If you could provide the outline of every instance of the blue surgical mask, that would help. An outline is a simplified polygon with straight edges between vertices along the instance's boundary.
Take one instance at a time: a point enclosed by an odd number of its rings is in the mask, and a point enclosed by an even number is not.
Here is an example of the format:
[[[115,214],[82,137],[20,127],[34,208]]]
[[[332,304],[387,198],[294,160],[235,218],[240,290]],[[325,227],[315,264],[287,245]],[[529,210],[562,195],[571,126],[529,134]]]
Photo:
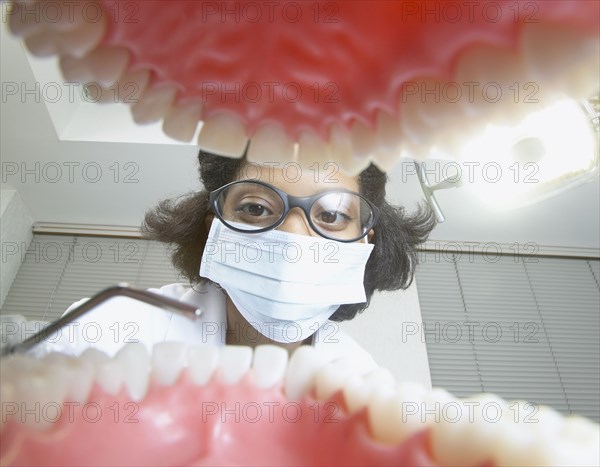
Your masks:
[[[304,340],[321,327],[342,304],[366,302],[366,297],[363,284],[365,267],[374,245],[366,243],[345,243],[275,230],[254,234],[233,231],[214,218],[201,261],[200,275],[220,284],[244,318],[259,332],[274,341],[286,343]]]

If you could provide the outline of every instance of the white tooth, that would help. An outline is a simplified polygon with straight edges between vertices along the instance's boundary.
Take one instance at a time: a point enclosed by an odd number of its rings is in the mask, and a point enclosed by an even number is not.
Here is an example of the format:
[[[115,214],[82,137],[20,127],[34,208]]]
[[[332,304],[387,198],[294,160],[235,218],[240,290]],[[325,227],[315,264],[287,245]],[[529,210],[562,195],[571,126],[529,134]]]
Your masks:
[[[369,159],[363,158],[355,157],[352,145],[352,140],[350,132],[337,123],[331,126],[330,138],[331,160],[338,164],[341,170],[347,174],[352,176],[357,175],[369,165]]]
[[[196,131],[201,115],[202,104],[198,101],[189,101],[191,102],[179,103],[173,106],[167,113],[163,122],[163,132],[168,136],[179,141],[186,142],[191,141]]]
[[[112,86],[108,88],[102,88],[100,94],[97,99],[97,102],[104,103],[114,103],[121,102],[132,105],[138,103],[146,88],[150,79],[150,73],[148,69],[144,70],[130,71],[125,73],[121,79]]]
[[[61,58],[60,65],[66,80],[72,81],[87,82],[94,81],[104,88],[110,88],[118,81],[125,71],[129,60],[129,53],[126,49],[118,47],[102,47],[81,58],[77,58],[65,56]]]
[[[27,36],[24,42],[27,48],[32,55],[40,58],[52,56],[58,54],[57,33],[42,30],[34,34]]]
[[[88,65],[84,60],[67,56],[61,58],[59,64],[64,78],[68,81],[88,83],[94,80],[90,69]]]
[[[339,365],[334,362],[330,362],[320,368],[315,377],[315,390],[317,400],[328,400],[337,392],[343,389],[356,373],[350,369]]]
[[[39,3],[33,3],[29,2],[24,12],[20,2],[14,2],[9,4],[7,9],[8,17],[8,25],[12,34],[18,37],[27,37],[31,35],[36,34],[44,28],[44,25],[41,20],[41,13]]]
[[[386,172],[391,170],[398,162],[401,156],[403,136],[398,118],[392,116],[388,113],[382,110],[378,110],[376,115],[375,148],[372,152],[370,157],[374,164],[381,170]]]
[[[580,416],[572,416],[562,419],[563,422],[561,426],[560,435],[565,438],[581,443],[582,445],[596,443],[596,446],[600,439],[600,426]]]
[[[399,152],[399,148],[402,143],[402,134],[398,118],[392,116],[388,113],[381,109],[376,112],[376,125],[375,134],[376,144],[379,149],[385,149]]]
[[[286,373],[285,380],[284,391],[287,398],[293,401],[301,398],[313,388],[318,370],[327,363],[322,354],[318,353],[315,349],[309,346],[300,346],[295,350],[291,356]]]
[[[578,426],[577,417],[570,417],[566,419],[561,415],[552,409],[543,406],[532,416],[529,424],[524,423],[524,428],[528,429],[533,435],[531,445],[527,448],[528,457],[526,457],[531,465],[554,465],[559,466],[582,465],[598,465],[598,434],[597,430],[595,439],[585,439],[592,433],[584,428],[585,424],[594,425],[585,419],[580,419],[584,425]],[[591,462],[595,458],[596,462],[591,464]],[[591,451],[590,446],[595,446]],[[575,421],[574,425],[570,424]]]
[[[93,368],[97,368],[100,365],[110,360],[107,354],[97,349],[93,348],[87,348],[79,357],[81,361],[87,362],[93,366]]]
[[[373,388],[369,387],[359,375],[352,375],[346,382],[343,389],[344,399],[347,410],[349,414],[353,414],[365,407],[373,391]]]
[[[75,29],[59,33],[55,39],[58,51],[63,55],[69,55],[77,58],[81,58],[95,49],[102,41],[106,29],[104,15],[98,21],[86,23],[85,22]]]
[[[122,366],[116,360],[112,359],[105,362],[97,364],[95,377],[96,381],[106,393],[114,396],[120,392],[123,383],[124,373]]]
[[[358,120],[352,124],[350,132],[354,157],[367,160],[375,148],[375,134],[373,130]]]
[[[177,93],[177,88],[173,85],[158,86],[160,87],[147,88],[143,93],[139,101],[131,107],[131,110],[134,121],[139,124],[147,124],[156,122],[164,118],[170,109]]]
[[[91,365],[94,370],[95,380],[105,392],[112,395],[116,395],[119,391],[122,385],[123,379],[123,374],[122,367],[104,353],[94,348],[87,348],[80,357],[80,360]]]
[[[287,135],[282,125],[277,122],[266,122],[261,124],[251,139],[247,155],[247,161],[256,163],[275,162],[283,164],[293,161],[294,157],[294,145],[291,139]]]
[[[416,432],[425,428],[426,422],[422,412],[426,391],[421,385],[410,383],[402,383],[398,388],[397,393],[388,387],[377,388],[372,394],[368,404],[368,415],[372,433],[375,439],[385,444],[399,444]]]
[[[481,129],[482,122],[514,125],[547,102],[546,87],[534,82],[524,69],[521,57],[512,51],[490,46],[481,45],[471,48],[461,56],[457,65],[456,83],[470,83],[469,86],[462,84],[462,97],[456,106],[447,100],[455,95],[454,91],[441,93],[445,98],[439,113],[430,113],[427,120],[446,133],[445,139],[463,133],[463,128],[472,127],[475,120]],[[466,134],[462,139],[467,141]]]
[[[421,110],[422,106],[435,105],[430,103],[439,99],[438,93],[442,87],[440,81],[432,78],[419,78],[409,83],[405,83],[402,96],[400,100],[400,125],[403,135],[414,145],[430,145],[433,136],[433,132],[437,129],[431,127],[431,126],[421,118]]]
[[[273,345],[260,345],[255,348],[252,367],[252,375],[254,383],[257,387],[265,389],[269,388],[281,382],[284,376],[288,361],[288,352],[283,348]]]
[[[369,373],[365,377],[365,383],[369,386],[373,388],[377,387],[382,386],[394,387],[396,383],[395,379],[391,372],[386,368],[379,367]]]
[[[455,94],[448,95],[449,91],[442,91],[448,83],[442,82],[440,84],[441,95],[437,102],[431,102],[428,100],[417,108],[418,115],[418,119],[426,124],[431,129],[431,133],[426,140],[428,142],[433,142],[439,134],[445,131],[447,132],[451,129],[453,133],[460,131],[463,125],[463,120],[467,120],[464,115],[463,109],[461,105],[461,101],[454,102]],[[502,102],[498,102],[496,107],[502,106]],[[487,109],[488,115],[491,111]]]
[[[298,145],[298,163],[305,167],[311,167],[318,163],[319,169],[323,168],[324,164],[332,160],[331,149],[328,143],[324,141],[321,137],[311,130],[304,130],[299,134]]]
[[[125,71],[129,61],[129,53],[126,48],[118,47],[101,47],[91,52],[83,58],[87,63],[94,78],[102,87],[110,87],[121,78]]]
[[[153,377],[160,385],[167,386],[173,385],[177,380],[182,370],[187,365],[187,349],[185,344],[178,342],[162,342],[154,345],[152,356],[152,361]]]
[[[25,367],[13,377],[14,384],[19,404],[20,412],[19,420],[38,430],[45,430],[52,426],[52,423],[57,421],[61,411],[61,407],[67,393],[67,383],[62,377],[53,378],[51,371],[44,363],[38,361]]]
[[[523,427],[534,433],[531,446],[527,450],[525,456],[522,460],[532,465],[584,465],[582,462],[574,462],[573,455],[582,451],[571,443],[572,440],[561,432],[565,426],[565,418],[554,410],[548,407],[543,406],[530,417],[529,424],[523,423]],[[517,461],[521,459],[514,459]]]
[[[240,158],[243,154],[248,143],[248,139],[244,125],[240,117],[230,112],[220,112],[209,117],[205,120],[200,132],[198,139],[198,145],[203,149],[210,152],[229,157]]]
[[[457,63],[454,83],[451,87],[445,82],[440,91],[441,101],[454,100],[455,96],[460,96],[457,105],[461,111],[471,116],[480,118],[489,114],[496,107],[502,107],[503,103],[514,102],[515,92],[513,84],[518,83],[522,85],[526,81],[524,72],[517,56],[511,51],[489,45],[479,45],[471,47],[460,56]],[[460,94],[458,95],[455,84],[459,85]],[[434,114],[429,117],[436,123]],[[445,92],[443,86],[448,86]]]
[[[404,138],[398,118],[392,116],[383,110],[377,111],[376,130],[375,136],[376,141],[375,149],[371,155],[371,159],[376,166],[381,170],[388,173],[400,160],[404,143]]]
[[[577,30],[554,23],[541,22],[536,24],[526,24],[523,31],[521,47],[526,67],[535,80],[544,84],[549,84],[565,92],[570,96],[577,99],[588,98],[599,91],[598,71],[600,67],[600,42],[596,35]]]
[[[218,365],[219,359],[219,350],[217,347],[209,346],[194,346],[188,348],[188,374],[193,383],[197,385],[206,385],[211,379],[214,372]]]
[[[532,460],[532,447],[535,446],[536,435],[535,431],[531,427],[531,423],[524,423],[531,415],[531,422],[536,418],[532,413],[532,405],[524,401],[510,401],[504,411],[502,419],[496,424],[496,431],[494,434],[494,440],[489,446],[489,454],[491,459],[498,465],[514,466],[531,465],[536,465],[538,461]]]
[[[94,380],[95,370],[91,362],[57,353],[50,353],[44,357],[43,362],[47,367],[53,379],[62,379],[66,382],[67,388],[67,399],[81,403],[85,403],[89,395]]]
[[[369,166],[371,160],[376,149],[377,144],[374,130],[368,127],[359,121],[355,121],[352,126],[350,131],[352,144],[353,155],[354,159],[357,159],[362,162],[359,166],[362,170]]]
[[[150,356],[147,349],[143,343],[131,343],[126,345],[116,354],[115,359],[121,366],[123,373],[123,381],[131,398],[135,401],[139,401],[144,398],[148,390],[150,373],[151,369],[150,362]]]
[[[502,399],[490,394],[482,394],[470,399],[458,400],[448,400],[449,395],[442,397],[442,401],[437,402],[439,397],[432,397],[427,405],[427,410],[434,409],[439,415],[440,423],[434,423],[431,429],[431,446],[435,460],[445,465],[454,465],[471,466],[480,465],[490,459],[490,445],[494,443],[498,433],[502,415],[506,408],[506,404]]]
[[[80,27],[86,24],[86,16],[83,9],[77,8],[79,5],[78,3],[64,2],[46,2],[42,9],[44,21],[43,22],[44,27],[50,30],[63,31],[70,31]],[[85,9],[91,13],[93,10],[88,8],[90,2],[86,2]],[[98,15],[98,20],[103,20],[104,15]],[[96,4],[97,11],[101,11],[100,5]],[[95,24],[90,22],[89,24]]]
[[[600,451],[599,447],[600,439],[600,426],[580,416],[571,416],[564,419],[558,439],[557,445],[565,444],[564,449],[568,456],[563,458],[565,465],[575,465],[596,466],[600,465]],[[567,464],[570,460],[571,464]]]
[[[238,383],[243,376],[248,372],[252,361],[252,348],[247,346],[237,346],[229,345],[221,347],[219,355],[219,367],[222,380],[225,384],[232,385]]]
[[[378,388],[383,387],[387,388],[392,392],[395,385],[395,380],[390,371],[384,368],[377,368],[363,378],[357,375],[351,375],[343,389],[344,397],[347,409],[350,414],[357,412],[367,405],[372,393]]]

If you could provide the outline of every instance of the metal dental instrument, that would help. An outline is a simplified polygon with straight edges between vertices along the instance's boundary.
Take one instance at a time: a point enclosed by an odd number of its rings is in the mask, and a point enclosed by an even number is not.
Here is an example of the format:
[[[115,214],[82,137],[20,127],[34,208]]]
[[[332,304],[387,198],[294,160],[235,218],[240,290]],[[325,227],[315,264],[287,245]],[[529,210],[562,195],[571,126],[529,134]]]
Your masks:
[[[51,323],[39,332],[19,343],[6,346],[0,349],[0,358],[15,353],[24,353],[41,342],[46,338],[66,325],[76,320],[97,306],[111,298],[122,296],[127,297],[150,304],[181,315],[191,319],[197,319],[203,311],[191,305],[141,289],[131,287],[127,284],[120,284],[103,290],[85,302],[57,320]]]
[[[445,221],[445,217],[437,201],[434,194],[435,191],[448,188],[459,187],[463,185],[462,178],[449,177],[434,185],[429,182],[427,175],[425,163],[420,163],[414,160],[414,165],[418,175],[420,184],[426,199],[434,214],[438,223],[442,223]]]

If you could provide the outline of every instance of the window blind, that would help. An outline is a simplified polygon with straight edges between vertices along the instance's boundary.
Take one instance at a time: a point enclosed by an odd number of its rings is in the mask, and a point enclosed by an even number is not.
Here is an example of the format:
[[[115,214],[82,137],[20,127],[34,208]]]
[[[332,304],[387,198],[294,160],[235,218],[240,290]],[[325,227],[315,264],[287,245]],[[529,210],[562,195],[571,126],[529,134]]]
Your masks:
[[[1,310],[1,314],[20,314],[31,320],[51,321],[60,317],[69,306],[82,298],[90,297],[104,288],[124,282],[137,287],[144,288],[157,287],[182,280],[171,265],[166,247],[160,243],[140,239],[74,236],[35,235],[30,246],[20,251],[23,261]]]
[[[539,257],[499,256],[491,257],[472,253],[445,255],[428,252],[422,253],[416,276],[423,321],[422,330],[427,347],[433,385],[444,387],[459,396],[467,396],[475,392],[492,392],[510,400],[517,399],[551,406],[564,414],[582,414],[596,421],[600,419],[600,299],[599,276],[600,264],[598,260]]]

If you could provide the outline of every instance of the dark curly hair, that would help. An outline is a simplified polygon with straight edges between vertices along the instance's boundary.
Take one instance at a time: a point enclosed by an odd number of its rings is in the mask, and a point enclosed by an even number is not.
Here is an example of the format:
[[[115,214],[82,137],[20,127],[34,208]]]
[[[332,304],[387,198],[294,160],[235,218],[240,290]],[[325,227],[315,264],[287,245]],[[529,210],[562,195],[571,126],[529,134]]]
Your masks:
[[[435,225],[433,213],[426,205],[420,206],[414,214],[409,216],[405,214],[404,208],[390,205],[385,199],[386,174],[372,164],[359,174],[360,192],[379,208],[379,219],[374,228],[374,248],[366,266],[364,283],[367,302],[341,305],[330,319],[336,321],[352,320],[357,313],[366,309],[375,290],[389,291],[408,288],[412,282],[417,261],[416,246],[426,240]],[[212,212],[209,206],[209,193],[214,190],[236,179],[246,160],[223,157],[200,150],[198,157],[200,177],[205,189],[160,202],[158,206],[147,213],[142,226],[142,230],[146,238],[167,243],[172,247],[172,263],[192,284],[208,280],[199,276],[200,261],[208,236],[205,218]]]

